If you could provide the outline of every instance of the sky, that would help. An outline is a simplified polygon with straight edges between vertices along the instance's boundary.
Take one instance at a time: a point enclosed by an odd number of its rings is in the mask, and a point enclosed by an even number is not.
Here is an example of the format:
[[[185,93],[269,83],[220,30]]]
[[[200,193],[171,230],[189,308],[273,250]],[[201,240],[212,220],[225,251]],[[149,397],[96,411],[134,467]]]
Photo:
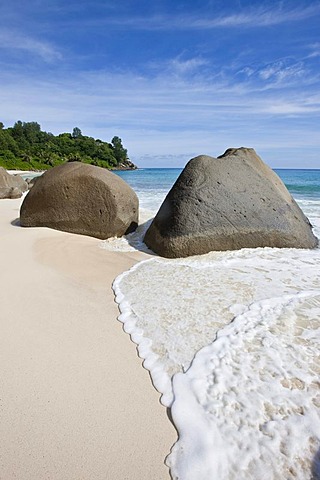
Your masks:
[[[320,1],[294,0],[91,0],[0,0],[0,120],[8,128],[18,120],[39,122],[43,130],[57,134],[79,127],[83,134],[109,142],[115,134],[121,138],[131,160],[141,167],[183,167],[191,157],[202,154],[219,156],[229,147],[252,147],[271,168],[320,168]]]

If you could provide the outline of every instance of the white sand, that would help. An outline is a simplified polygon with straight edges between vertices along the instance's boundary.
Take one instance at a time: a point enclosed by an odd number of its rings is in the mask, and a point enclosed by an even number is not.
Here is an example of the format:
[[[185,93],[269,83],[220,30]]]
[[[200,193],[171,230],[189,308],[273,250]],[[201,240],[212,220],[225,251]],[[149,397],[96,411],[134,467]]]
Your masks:
[[[8,173],[12,175],[30,175],[31,177],[35,175],[41,175],[45,172],[44,171],[40,171],[24,170],[7,170]]]
[[[117,274],[145,256],[140,253],[112,253],[99,248],[100,241],[92,238],[64,233],[44,228],[24,228],[10,224],[19,217],[20,200],[0,200],[0,364],[0,480],[80,480],[169,479],[169,473],[164,460],[176,438],[176,433],[168,419],[165,408],[159,404],[159,394],[154,390],[147,371],[143,369],[135,347],[116,320],[118,312],[110,285]]]

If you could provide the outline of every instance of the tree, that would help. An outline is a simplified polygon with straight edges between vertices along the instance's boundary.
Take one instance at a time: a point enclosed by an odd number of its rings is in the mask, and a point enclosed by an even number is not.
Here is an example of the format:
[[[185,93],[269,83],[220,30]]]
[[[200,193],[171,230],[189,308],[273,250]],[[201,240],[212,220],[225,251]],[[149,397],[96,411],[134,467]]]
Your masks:
[[[22,121],[18,120],[20,121],[15,122],[14,126],[12,128],[12,136],[17,139],[22,137],[23,135],[23,125]]]
[[[41,130],[41,126],[36,122],[23,122],[19,120],[15,123],[13,127],[5,128],[2,122],[0,122],[0,165],[6,168],[33,169],[46,169],[70,161],[80,161],[89,164],[94,164],[104,168],[115,168],[120,164],[124,163],[129,166],[127,155],[127,150],[123,147],[121,139],[116,136],[112,139],[112,143],[105,142],[82,134],[81,130],[77,127],[73,128],[73,133],[63,133],[56,136]]]
[[[74,128],[73,129],[72,137],[74,138],[78,138],[82,136],[82,132],[81,132],[80,128],[76,127]]]
[[[32,159],[31,156],[26,153],[22,153],[21,156],[22,161],[24,162],[31,163]]]
[[[112,144],[113,150],[113,154],[119,164],[120,163],[125,162],[127,159],[127,150],[123,147],[122,142],[122,141],[118,136],[114,136],[111,142]]]
[[[23,123],[23,133],[25,137],[30,144],[33,144],[39,142],[40,138],[41,126],[36,122],[25,122],[27,123]]]
[[[80,157],[79,153],[72,153],[74,154],[69,154],[68,159],[67,161],[70,162],[81,162],[81,155]]]

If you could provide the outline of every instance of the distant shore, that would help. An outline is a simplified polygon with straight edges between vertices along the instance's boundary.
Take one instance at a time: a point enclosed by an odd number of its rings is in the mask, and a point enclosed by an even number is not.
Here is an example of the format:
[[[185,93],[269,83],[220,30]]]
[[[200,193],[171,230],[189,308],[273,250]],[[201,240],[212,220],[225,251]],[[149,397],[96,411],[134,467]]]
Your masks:
[[[21,175],[25,175],[29,173],[32,174],[38,173],[40,174],[44,173],[49,170],[50,170],[50,168],[46,170],[19,170],[7,169],[7,172],[13,175],[17,175],[15,174]],[[109,169],[106,170],[110,171],[126,171],[137,170],[140,168],[134,165],[135,166],[131,167],[121,166]]]

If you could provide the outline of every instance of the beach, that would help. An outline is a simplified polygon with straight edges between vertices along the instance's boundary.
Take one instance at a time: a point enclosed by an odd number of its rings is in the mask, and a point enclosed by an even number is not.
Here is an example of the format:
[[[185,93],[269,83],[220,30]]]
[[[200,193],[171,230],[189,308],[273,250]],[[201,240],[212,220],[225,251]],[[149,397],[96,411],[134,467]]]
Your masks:
[[[22,200],[0,200],[2,278],[1,283],[1,395],[2,420],[0,431],[2,438],[0,479],[147,479],[198,480],[320,479],[319,361],[320,269],[320,249],[261,248],[216,252],[186,258],[168,259],[155,256],[143,243],[144,234],[161,203],[180,171],[171,168],[118,172],[138,194],[140,205],[140,226],[133,234],[104,241],[43,228],[23,228],[19,226],[19,208]],[[287,170],[279,172],[320,237],[320,170]]]
[[[140,252],[109,252],[99,247],[101,241],[93,238],[65,233],[45,228],[21,228],[18,222],[21,199],[0,201],[1,242],[0,259],[2,270],[0,290],[1,294],[1,319],[0,354],[1,367],[0,478],[4,480],[30,480],[39,479],[70,480],[169,479],[169,471],[163,462],[176,438],[176,432],[168,418],[166,410],[159,402],[159,393],[153,388],[148,371],[142,368],[135,346],[123,332],[121,323],[116,320],[118,311],[111,285],[116,276],[147,256]]]
[[[0,2],[1,98],[0,137],[0,405],[0,480],[320,480],[320,37],[320,0],[140,1],[11,1]]]

